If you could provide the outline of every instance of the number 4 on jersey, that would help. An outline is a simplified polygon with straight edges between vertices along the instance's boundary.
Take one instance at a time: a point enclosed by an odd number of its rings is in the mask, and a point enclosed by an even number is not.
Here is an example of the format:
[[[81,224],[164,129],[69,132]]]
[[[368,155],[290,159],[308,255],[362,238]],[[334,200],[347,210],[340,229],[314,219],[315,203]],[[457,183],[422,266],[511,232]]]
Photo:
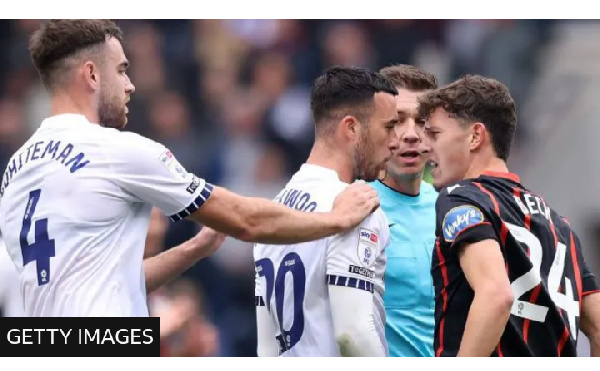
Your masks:
[[[20,234],[20,243],[24,266],[31,262],[36,262],[38,285],[41,286],[47,284],[50,280],[50,258],[55,256],[55,244],[54,240],[49,239],[48,232],[48,219],[46,218],[35,221],[35,227],[34,242],[30,245],[27,238],[31,228],[32,220],[37,205],[41,195],[41,190],[37,189],[30,193],[24,217]]]

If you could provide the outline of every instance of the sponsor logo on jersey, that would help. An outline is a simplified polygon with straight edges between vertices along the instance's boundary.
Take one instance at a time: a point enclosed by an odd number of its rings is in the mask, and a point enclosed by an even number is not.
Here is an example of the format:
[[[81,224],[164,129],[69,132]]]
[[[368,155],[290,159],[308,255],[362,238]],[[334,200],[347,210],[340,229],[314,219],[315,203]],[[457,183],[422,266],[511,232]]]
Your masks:
[[[370,230],[363,228],[359,228],[358,251],[357,251],[359,260],[362,265],[366,267],[370,267],[374,264],[379,243],[379,239],[376,233]]]
[[[174,158],[174,157],[171,151],[169,150],[167,150],[161,154],[159,158],[160,161],[166,166],[167,166],[171,163]]]
[[[374,271],[368,269],[363,267],[359,267],[354,265],[350,265],[349,268],[349,272],[351,273],[360,275],[364,277],[370,278],[374,278],[376,276],[375,275]]]
[[[361,228],[360,233],[360,238],[370,242],[377,243],[378,241],[378,237],[375,233],[368,230],[364,229]]]
[[[477,224],[482,223],[485,219],[483,214],[477,207],[469,205],[463,205],[461,206],[455,207],[446,213],[442,224],[443,234],[446,241],[453,242],[458,235],[464,230]]]
[[[194,194],[196,190],[199,186],[200,184],[200,180],[194,175],[192,175],[192,181],[188,186],[186,189],[190,194]]]

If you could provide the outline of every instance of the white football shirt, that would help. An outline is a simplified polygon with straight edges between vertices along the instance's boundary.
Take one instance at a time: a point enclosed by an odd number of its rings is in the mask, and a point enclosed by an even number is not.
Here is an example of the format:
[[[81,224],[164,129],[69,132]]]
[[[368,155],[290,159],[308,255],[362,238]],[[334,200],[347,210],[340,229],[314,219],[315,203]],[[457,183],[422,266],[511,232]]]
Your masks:
[[[202,205],[212,190],[211,185],[187,172],[164,146],[134,133],[122,132],[90,123],[83,115],[63,114],[45,119],[35,133],[11,158],[4,173],[0,187],[0,228],[10,256],[18,269],[26,316],[148,316],[143,265],[143,255],[151,208],[154,204],[174,221],[182,220]]]
[[[0,308],[2,308],[3,316],[8,317],[21,317],[25,315],[23,307],[23,300],[20,293],[19,280],[19,274],[8,254],[2,237],[0,234]]]
[[[382,297],[384,292],[385,248],[389,242],[389,227],[385,216],[379,208],[353,230],[312,242],[288,245],[277,245],[255,244],[254,257],[256,269],[255,288],[255,305],[266,306],[276,332],[272,334],[279,344],[280,356],[340,356],[334,333],[333,322],[330,308],[328,285],[345,286],[372,292],[377,331],[383,345],[387,349],[384,330],[385,314]],[[292,208],[307,212],[327,212],[332,210],[335,198],[349,185],[341,181],[335,171],[312,164],[304,164],[274,200]]]

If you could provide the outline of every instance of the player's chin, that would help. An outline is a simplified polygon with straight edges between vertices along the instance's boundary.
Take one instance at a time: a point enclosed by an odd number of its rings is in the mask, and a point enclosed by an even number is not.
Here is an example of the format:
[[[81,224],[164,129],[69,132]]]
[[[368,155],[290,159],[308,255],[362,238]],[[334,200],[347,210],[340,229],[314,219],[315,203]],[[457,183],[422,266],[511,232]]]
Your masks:
[[[127,114],[123,114],[121,118],[117,124],[116,127],[117,129],[121,129],[125,128],[128,122]]]
[[[406,175],[421,174],[423,173],[425,167],[423,162],[423,164],[417,165],[403,166],[399,167],[399,172]]]
[[[445,186],[445,180],[444,180],[442,175],[437,167],[434,167],[431,171],[432,184],[437,191]]]
[[[440,176],[440,174],[434,175],[432,172],[432,184],[437,191],[439,192],[439,190],[447,186],[450,186],[456,183],[458,180],[453,179],[451,178]]]

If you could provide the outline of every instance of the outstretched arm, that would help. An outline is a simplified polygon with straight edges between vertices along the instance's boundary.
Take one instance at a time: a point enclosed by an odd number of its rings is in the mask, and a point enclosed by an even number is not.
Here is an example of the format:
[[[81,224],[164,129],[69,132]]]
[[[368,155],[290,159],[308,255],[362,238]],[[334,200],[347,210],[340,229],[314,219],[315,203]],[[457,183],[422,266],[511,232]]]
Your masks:
[[[223,188],[215,186],[206,202],[191,215],[191,219],[244,241],[274,244],[287,244],[305,242],[319,239],[344,231],[357,225],[375,209],[379,206],[379,200],[375,190],[363,182],[357,182],[347,187],[336,199],[332,212],[326,213],[297,211],[267,199],[240,196]]]
[[[205,226],[195,237],[179,245],[150,258],[144,259],[144,265],[146,289],[148,294],[165,284],[171,281],[180,275],[200,260],[212,254],[220,247],[226,236]]]

